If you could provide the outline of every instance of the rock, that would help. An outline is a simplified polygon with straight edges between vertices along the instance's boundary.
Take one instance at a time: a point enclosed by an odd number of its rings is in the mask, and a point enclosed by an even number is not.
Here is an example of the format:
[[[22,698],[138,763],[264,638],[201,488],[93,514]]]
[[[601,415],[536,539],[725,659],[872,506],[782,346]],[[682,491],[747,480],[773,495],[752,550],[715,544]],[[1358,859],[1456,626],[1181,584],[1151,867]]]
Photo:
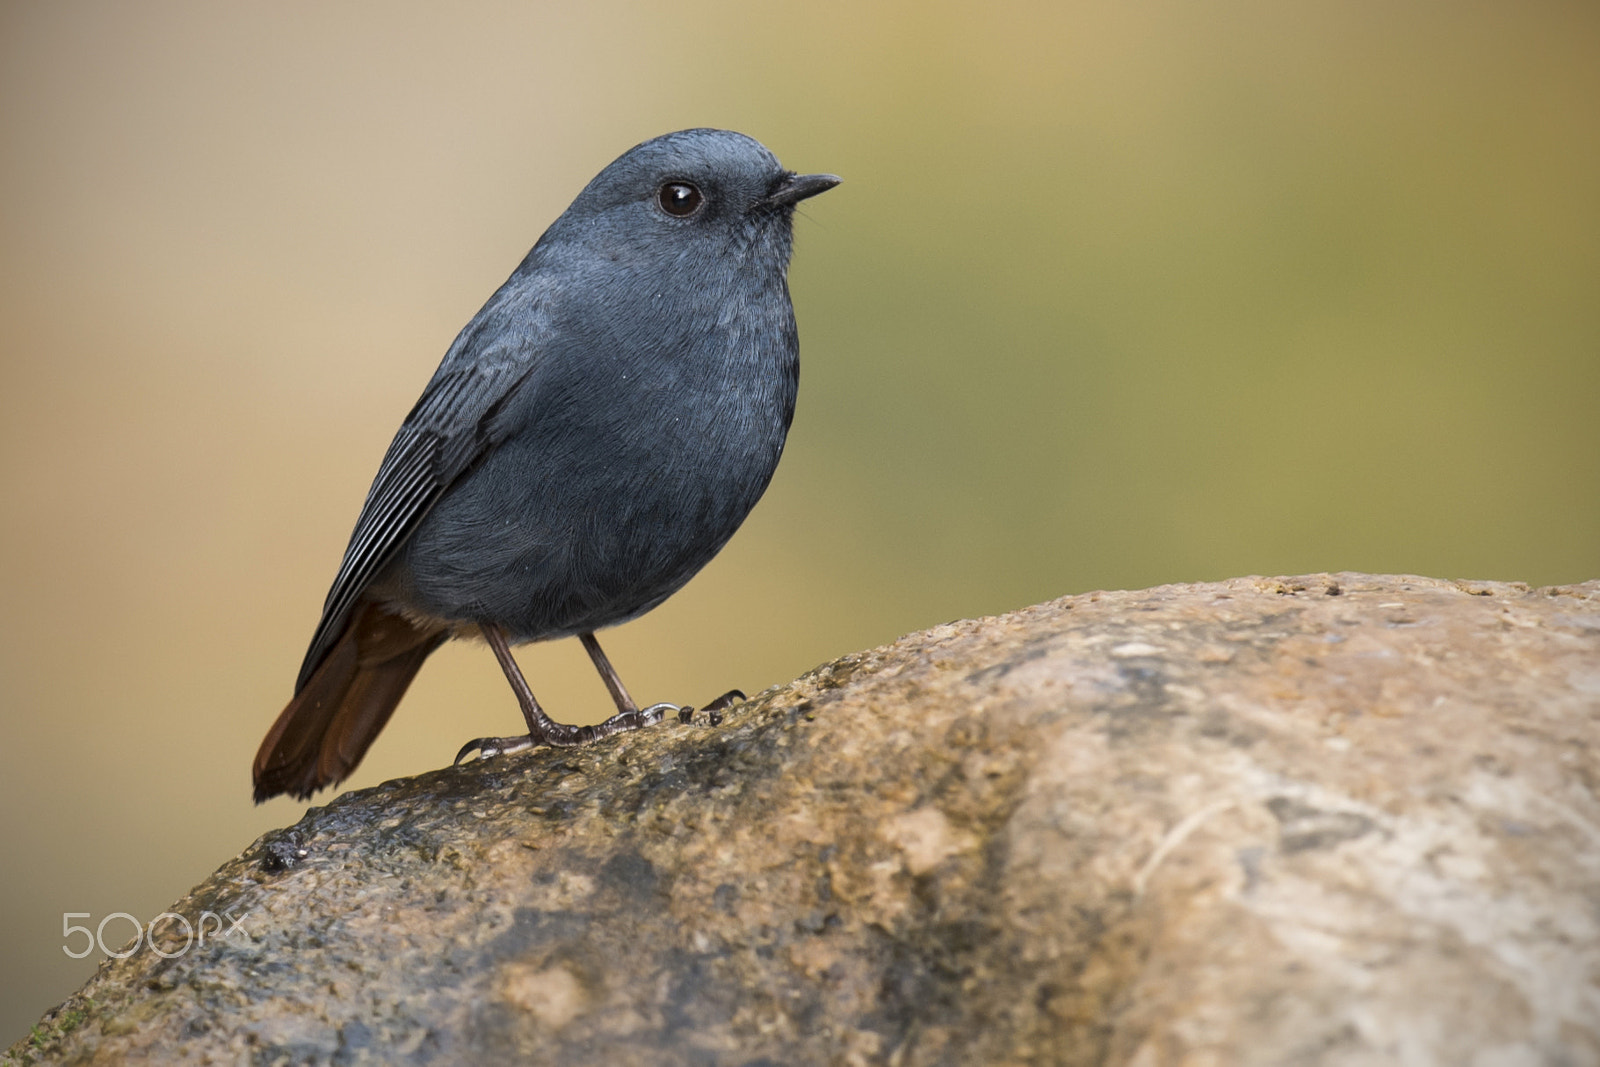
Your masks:
[[[344,796],[257,842],[171,909],[194,926],[207,911],[240,923],[192,944],[172,918],[157,944],[112,961],[9,1054],[18,1062],[729,1064],[1600,1064],[1600,582],[1556,588],[1343,574],[1181,586],[1070,597],[1000,617],[950,623],[830,664],[733,710],[721,726],[668,724],[580,751],[539,751],[438,771]]]

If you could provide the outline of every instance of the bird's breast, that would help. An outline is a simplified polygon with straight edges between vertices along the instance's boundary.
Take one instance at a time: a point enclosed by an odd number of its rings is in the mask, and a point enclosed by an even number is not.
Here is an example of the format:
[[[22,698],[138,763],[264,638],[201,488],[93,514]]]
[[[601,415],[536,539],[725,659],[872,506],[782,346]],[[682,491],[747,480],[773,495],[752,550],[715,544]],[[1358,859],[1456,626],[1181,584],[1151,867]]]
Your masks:
[[[393,587],[406,608],[437,618],[499,622],[524,641],[617,623],[650,608],[686,582],[727,542],[765,490],[781,454],[795,400],[796,356],[792,331],[780,318],[773,330],[747,319],[650,352],[619,347],[557,362],[556,373],[532,374],[522,388],[529,394],[509,398],[497,439],[472,476],[449,488],[406,545]]]

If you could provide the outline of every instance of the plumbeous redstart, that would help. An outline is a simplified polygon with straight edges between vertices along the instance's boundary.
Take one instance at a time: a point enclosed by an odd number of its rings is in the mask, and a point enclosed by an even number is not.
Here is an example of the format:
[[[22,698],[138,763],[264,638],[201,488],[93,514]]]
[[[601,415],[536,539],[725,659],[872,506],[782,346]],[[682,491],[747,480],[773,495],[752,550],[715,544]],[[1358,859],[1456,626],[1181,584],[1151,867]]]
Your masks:
[[[695,128],[652,139],[626,152],[592,180],[455,340],[391,444],[368,493],[288,704],[264,739],[252,767],[257,802],[285,792],[303,798],[352,774],[427,656],[452,636],[481,636],[490,644],[518,697],[530,734],[471,742],[464,750],[487,756],[534,744],[576,745],[657,721],[672,704],[638,709],[595,641],[594,632],[646,613],[684,585],[731,537],[767,487],[782,452],[798,392],[798,341],[787,281],[795,205],[838,184],[837,176],[792,174],[761,143],[735,132]],[[510,654],[510,644],[579,636],[617,704],[617,715],[596,727],[555,723],[540,709]]]

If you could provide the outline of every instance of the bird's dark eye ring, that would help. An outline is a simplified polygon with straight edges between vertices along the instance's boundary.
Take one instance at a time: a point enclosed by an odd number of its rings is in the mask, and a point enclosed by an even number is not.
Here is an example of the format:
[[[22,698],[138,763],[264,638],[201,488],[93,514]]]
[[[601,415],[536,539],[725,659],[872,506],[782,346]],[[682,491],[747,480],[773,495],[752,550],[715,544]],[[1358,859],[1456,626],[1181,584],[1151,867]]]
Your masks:
[[[694,214],[703,202],[703,196],[699,188],[692,183],[681,181],[671,181],[662,185],[658,191],[657,198],[660,206],[667,214],[677,217],[684,217]]]

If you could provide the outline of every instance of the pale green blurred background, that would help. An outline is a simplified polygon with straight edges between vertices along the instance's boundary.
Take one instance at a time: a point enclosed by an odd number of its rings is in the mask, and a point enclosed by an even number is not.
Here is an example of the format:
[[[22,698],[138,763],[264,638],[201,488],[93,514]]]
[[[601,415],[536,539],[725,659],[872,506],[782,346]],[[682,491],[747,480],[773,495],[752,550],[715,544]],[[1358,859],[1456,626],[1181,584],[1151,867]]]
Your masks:
[[[606,641],[637,695],[697,703],[734,684],[754,692],[837,655],[929,625],[1092,589],[1342,568],[1554,583],[1600,577],[1600,7],[1591,2],[1090,3],[1022,5],[699,2],[622,4],[4,3],[0,7],[0,334],[5,610],[0,620],[1,1040],[14,1039],[94,968],[62,954],[62,912],[155,914],[263,830],[296,820],[302,804],[250,805],[248,762],[286,697],[360,501],[392,432],[458,330],[593,172],[640,139],[687,125],[726,125],[762,138],[790,167],[839,172],[847,183],[804,208],[792,281],[803,337],[802,399],[788,454],[768,497],[727,551],[674,601]],[[450,646],[431,661],[351,787],[444,765],[466,738],[517,729],[517,709],[487,650]],[[534,689],[559,716],[594,720],[607,699],[575,643],[524,652]]]

